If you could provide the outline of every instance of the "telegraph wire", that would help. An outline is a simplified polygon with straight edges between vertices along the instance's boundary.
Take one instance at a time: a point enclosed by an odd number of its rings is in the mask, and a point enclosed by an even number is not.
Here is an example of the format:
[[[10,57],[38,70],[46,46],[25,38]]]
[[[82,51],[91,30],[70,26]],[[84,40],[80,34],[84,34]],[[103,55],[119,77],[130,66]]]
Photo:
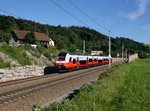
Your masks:
[[[53,1],[53,5],[54,4],[61,9],[71,16],[79,22],[83,24],[88,27],[90,27],[90,26],[78,18],[68,11],[63,7],[55,1],[54,0],[50,0],[52,3]]]
[[[111,38],[110,34],[112,34],[110,30],[97,22],[96,20],[91,17],[86,13],[82,10],[70,0],[68,0],[71,5],[73,6],[84,15],[92,21],[99,26],[103,27],[106,31],[108,31],[109,45],[109,57],[111,57]],[[109,68],[111,65],[110,59],[109,58]]]
[[[102,27],[106,30],[109,31],[109,29],[104,26],[100,24],[94,19],[91,17],[84,11],[76,5],[70,0],[67,1],[73,6],[84,15],[89,19],[95,23],[96,24]]]
[[[110,32],[110,30],[102,25],[100,24],[91,17],[85,12],[82,10],[80,9],[82,8],[80,8],[76,5],[70,0],[68,0],[71,5],[72,5],[79,11],[92,21],[96,24],[102,27],[106,30],[109,31],[109,33],[113,34],[111,33],[113,32]],[[79,22],[90,28],[90,26],[80,19],[78,18],[68,11],[66,10],[68,9],[66,9],[59,4],[55,1],[54,0],[50,0],[52,3],[53,1],[53,5],[54,4],[61,9],[71,16]],[[6,13],[6,14],[14,16],[18,18],[23,18],[15,14],[2,9],[0,9],[0,12]]]
[[[73,0],[68,0],[69,3],[73,6],[84,15],[94,23],[101,27],[103,27],[106,31],[110,32],[107,34],[111,34],[113,37],[114,35],[110,30],[110,29],[104,26],[99,23],[93,18],[90,16],[84,11],[75,4],[71,1]]]
[[[11,15],[18,18],[22,18],[20,17],[19,16],[15,14],[2,9],[0,9],[0,11],[9,15]]]

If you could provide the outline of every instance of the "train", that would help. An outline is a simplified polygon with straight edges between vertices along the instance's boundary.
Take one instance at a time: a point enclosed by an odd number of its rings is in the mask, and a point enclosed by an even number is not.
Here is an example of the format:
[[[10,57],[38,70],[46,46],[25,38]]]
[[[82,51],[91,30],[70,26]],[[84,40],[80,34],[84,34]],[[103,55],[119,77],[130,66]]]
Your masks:
[[[77,69],[91,67],[101,65],[108,64],[110,59],[111,64],[112,62],[112,57],[106,56],[99,56],[85,55],[69,53],[59,53],[56,57],[56,59],[54,64],[56,69],[61,70],[68,70]]]

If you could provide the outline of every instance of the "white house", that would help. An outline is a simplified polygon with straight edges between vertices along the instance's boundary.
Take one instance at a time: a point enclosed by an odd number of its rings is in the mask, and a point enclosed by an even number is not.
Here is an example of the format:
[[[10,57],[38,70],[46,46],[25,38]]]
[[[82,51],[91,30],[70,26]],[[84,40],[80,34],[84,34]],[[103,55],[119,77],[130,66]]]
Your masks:
[[[49,46],[54,46],[54,42],[50,37],[49,40]]]

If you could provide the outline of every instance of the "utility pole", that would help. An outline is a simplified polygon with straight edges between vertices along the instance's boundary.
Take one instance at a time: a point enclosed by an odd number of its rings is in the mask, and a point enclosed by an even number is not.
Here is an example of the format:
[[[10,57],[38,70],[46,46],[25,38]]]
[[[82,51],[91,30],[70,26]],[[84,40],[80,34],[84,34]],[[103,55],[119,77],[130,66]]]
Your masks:
[[[85,54],[85,39],[83,42],[83,54]]]
[[[47,35],[49,35],[48,28],[47,30],[47,25],[46,27],[46,31]]]
[[[111,67],[111,40],[110,33],[110,29],[109,31],[109,67]]]
[[[126,60],[127,58],[127,48],[126,50]]]
[[[124,58],[124,45],[122,45],[122,61]]]

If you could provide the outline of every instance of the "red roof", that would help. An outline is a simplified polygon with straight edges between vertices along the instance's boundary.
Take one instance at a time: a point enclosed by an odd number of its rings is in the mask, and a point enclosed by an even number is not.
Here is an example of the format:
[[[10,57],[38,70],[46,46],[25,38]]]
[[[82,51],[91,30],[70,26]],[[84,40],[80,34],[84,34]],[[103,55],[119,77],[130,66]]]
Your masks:
[[[37,41],[49,41],[49,37],[45,34],[44,33],[34,32],[34,34],[36,38]],[[24,40],[25,35],[31,31],[25,31],[17,30],[13,30],[13,31],[17,37],[17,38],[22,40],[23,38]]]

